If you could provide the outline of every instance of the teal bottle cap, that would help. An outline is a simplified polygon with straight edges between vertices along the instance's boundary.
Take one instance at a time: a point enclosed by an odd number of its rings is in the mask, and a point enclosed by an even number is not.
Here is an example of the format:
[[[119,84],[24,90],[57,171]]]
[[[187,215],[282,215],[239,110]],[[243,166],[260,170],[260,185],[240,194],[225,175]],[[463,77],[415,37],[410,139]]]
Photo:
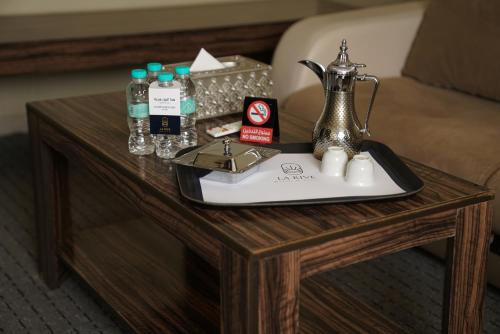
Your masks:
[[[145,79],[147,77],[147,73],[146,70],[142,69],[133,69],[131,72],[131,77],[134,79]]]
[[[162,70],[162,64],[160,63],[152,62],[154,63],[149,63],[147,64],[147,68],[148,72],[158,72]]]
[[[190,68],[189,66],[181,65],[175,67],[175,73],[179,75],[183,75],[190,74]]]
[[[158,80],[162,82],[168,81],[172,81],[173,79],[173,74],[170,72],[160,72],[158,76]]]

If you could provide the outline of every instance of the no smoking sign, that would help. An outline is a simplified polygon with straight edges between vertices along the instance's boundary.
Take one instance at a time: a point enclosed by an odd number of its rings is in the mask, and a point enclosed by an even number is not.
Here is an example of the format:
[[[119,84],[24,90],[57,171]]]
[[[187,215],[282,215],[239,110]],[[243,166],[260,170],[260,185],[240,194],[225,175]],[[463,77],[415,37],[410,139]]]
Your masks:
[[[246,97],[244,101],[244,109],[242,122],[242,126],[240,132],[240,140],[243,141],[263,143],[272,143],[273,136],[279,136],[279,129],[277,103],[276,99],[256,97]]]
[[[259,100],[259,101],[252,102],[249,106],[247,110],[247,116],[249,120],[252,124],[257,125],[259,126],[264,124],[269,120],[271,113],[270,108],[268,104],[264,102]]]

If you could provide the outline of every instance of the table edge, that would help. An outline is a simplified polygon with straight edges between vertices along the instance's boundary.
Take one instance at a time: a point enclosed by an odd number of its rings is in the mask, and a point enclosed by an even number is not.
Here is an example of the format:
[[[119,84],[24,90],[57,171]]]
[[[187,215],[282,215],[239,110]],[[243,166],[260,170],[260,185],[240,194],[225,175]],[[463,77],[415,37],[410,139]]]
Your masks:
[[[294,240],[268,247],[249,247],[239,242],[219,229],[206,218],[190,209],[202,206],[194,204],[190,206],[175,200],[138,178],[132,173],[92,146],[63,127],[37,107],[37,101],[26,104],[28,114],[32,113],[36,117],[52,126],[64,136],[69,138],[98,156],[105,163],[110,165],[119,172],[148,188],[154,196],[161,198],[172,209],[180,209],[191,219],[199,223],[202,229],[213,237],[244,256],[251,258],[261,258],[298,249],[314,246],[328,241],[380,227],[398,223],[402,221],[413,220],[431,214],[452,209],[459,209],[471,205],[492,200],[495,196],[495,192],[490,189],[452,175],[449,175],[483,189],[476,194],[421,208],[402,214],[368,220],[353,228],[325,232],[306,238]],[[434,168],[415,162],[426,167],[443,172]]]

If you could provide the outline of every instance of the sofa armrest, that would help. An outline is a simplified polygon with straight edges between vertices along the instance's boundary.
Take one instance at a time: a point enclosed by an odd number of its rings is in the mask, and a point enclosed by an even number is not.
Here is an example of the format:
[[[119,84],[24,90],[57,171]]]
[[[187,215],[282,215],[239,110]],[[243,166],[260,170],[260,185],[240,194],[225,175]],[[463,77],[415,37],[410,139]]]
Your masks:
[[[303,59],[310,59],[321,63],[326,66],[336,58],[341,40],[346,37],[348,43],[350,58],[353,62],[363,63],[367,65],[366,73],[376,75],[380,77],[399,76],[421,20],[425,6],[424,2],[419,1],[396,5],[376,7],[317,16],[305,19],[296,23],[285,32],[278,45],[273,58],[273,79],[275,83],[273,92],[282,104],[290,94],[303,88],[319,83],[317,77],[309,70],[296,62]]]

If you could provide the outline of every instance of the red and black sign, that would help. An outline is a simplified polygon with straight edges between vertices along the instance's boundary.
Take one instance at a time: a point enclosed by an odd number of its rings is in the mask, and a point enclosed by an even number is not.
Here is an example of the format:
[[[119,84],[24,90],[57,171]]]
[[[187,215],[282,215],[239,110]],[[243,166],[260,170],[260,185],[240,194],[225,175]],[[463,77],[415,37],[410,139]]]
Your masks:
[[[279,129],[278,108],[276,99],[256,97],[245,97],[242,122],[242,126],[240,132],[240,140],[242,141],[264,143],[272,143],[273,137],[279,137]]]

